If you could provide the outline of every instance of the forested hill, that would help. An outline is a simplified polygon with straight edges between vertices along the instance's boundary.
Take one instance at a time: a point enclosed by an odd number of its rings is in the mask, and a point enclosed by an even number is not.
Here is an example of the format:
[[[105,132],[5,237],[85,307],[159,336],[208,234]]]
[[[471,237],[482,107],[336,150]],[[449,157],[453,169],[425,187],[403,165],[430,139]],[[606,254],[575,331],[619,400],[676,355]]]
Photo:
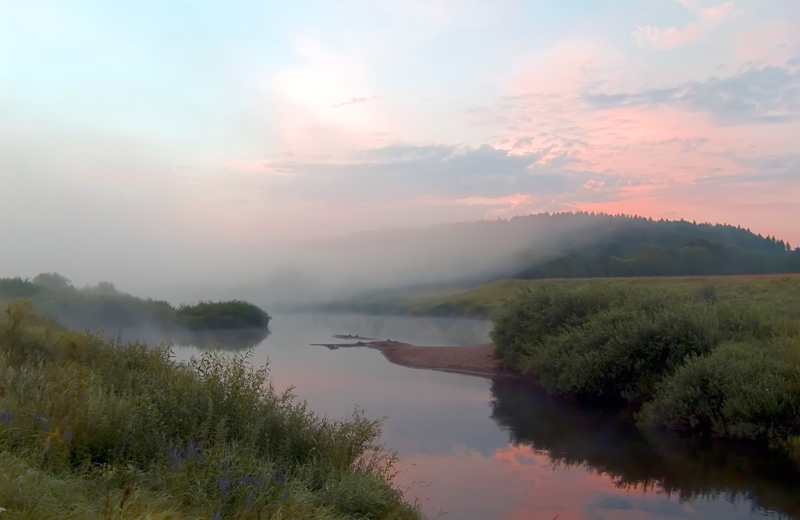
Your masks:
[[[595,229],[606,228],[612,231],[597,234],[597,239],[587,240],[585,235],[578,241],[563,240],[560,250],[547,253],[532,251],[522,255],[528,255],[527,265],[516,272],[513,277],[522,279],[633,276],[709,275],[742,274],[793,273],[800,272],[800,248],[792,248],[790,244],[771,236],[763,237],[743,228],[726,225],[700,224],[684,221],[653,220],[639,217],[575,214],[549,215],[550,219],[571,218],[587,219]],[[537,215],[527,218],[543,218]]]

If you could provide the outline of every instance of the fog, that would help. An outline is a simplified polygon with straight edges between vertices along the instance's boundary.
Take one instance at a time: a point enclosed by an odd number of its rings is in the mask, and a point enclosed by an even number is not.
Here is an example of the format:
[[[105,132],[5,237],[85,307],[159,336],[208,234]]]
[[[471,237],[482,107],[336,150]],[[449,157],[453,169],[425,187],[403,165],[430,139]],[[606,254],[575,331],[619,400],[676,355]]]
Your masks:
[[[232,284],[230,294],[242,294],[255,301],[279,305],[325,302],[383,290],[453,287],[468,287],[501,277],[509,277],[523,268],[545,260],[561,248],[593,242],[610,233],[619,225],[588,221],[581,218],[523,218],[446,224],[424,228],[379,230],[350,234],[340,238],[289,244],[275,253],[273,265],[251,266],[253,274],[244,283]]]
[[[113,282],[117,289],[138,296],[166,300],[174,304],[194,302],[203,299],[242,298],[271,309],[310,303],[321,303],[377,291],[429,287],[465,287],[506,276],[546,258],[558,249],[596,240],[613,231],[619,223],[569,215],[556,215],[446,224],[415,228],[370,230],[319,240],[266,242],[247,246],[203,244],[189,246],[173,244],[160,247],[138,248],[135,239],[128,242],[120,236],[98,237],[96,248],[70,248],[65,244],[63,253],[23,262],[5,263],[0,267],[0,276],[32,277],[41,272],[58,272],[70,279],[78,287],[105,281]]]

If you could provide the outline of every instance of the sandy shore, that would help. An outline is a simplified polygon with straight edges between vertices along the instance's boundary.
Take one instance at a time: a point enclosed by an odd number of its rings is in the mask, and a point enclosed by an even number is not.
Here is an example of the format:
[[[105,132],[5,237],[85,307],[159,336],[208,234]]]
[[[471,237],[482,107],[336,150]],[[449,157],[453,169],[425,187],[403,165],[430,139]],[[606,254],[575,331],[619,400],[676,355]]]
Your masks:
[[[352,344],[320,344],[332,349],[361,347],[374,349],[380,351],[391,363],[407,367],[470,374],[487,377],[510,376],[517,376],[515,372],[503,369],[498,360],[492,356],[493,345],[491,343],[482,345],[458,347],[440,346],[417,346],[395,341],[371,341]]]

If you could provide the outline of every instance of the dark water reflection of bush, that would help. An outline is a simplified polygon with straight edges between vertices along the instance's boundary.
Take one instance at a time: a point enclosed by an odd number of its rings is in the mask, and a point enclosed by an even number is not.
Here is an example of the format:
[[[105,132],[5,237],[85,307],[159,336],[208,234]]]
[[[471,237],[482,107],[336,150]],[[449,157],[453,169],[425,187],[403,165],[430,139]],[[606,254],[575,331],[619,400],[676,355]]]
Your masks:
[[[270,333],[268,328],[225,330],[189,331],[167,331],[156,328],[139,327],[122,329],[104,328],[93,328],[87,327],[87,329],[102,333],[113,338],[119,337],[123,341],[142,341],[152,346],[161,345],[192,346],[202,350],[217,349],[233,352],[239,352],[255,347],[267,338]]]
[[[638,431],[625,414],[609,411],[589,410],[551,399],[543,391],[524,381],[500,378],[492,382],[492,418],[501,426],[510,430],[511,442],[547,452],[555,464],[580,465],[610,476],[619,488],[660,489],[676,496],[678,500],[691,502],[703,498],[747,499],[754,509],[769,510],[790,518],[800,518],[800,470],[785,457],[762,446],[709,440],[690,441],[654,432],[643,433]]]

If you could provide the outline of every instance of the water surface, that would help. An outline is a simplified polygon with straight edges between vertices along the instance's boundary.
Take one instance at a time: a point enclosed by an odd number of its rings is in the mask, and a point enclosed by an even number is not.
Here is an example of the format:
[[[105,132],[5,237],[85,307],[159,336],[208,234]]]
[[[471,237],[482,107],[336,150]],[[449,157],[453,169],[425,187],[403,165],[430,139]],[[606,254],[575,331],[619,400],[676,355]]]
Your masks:
[[[296,394],[319,413],[344,417],[358,405],[372,418],[385,417],[383,441],[400,456],[400,484],[411,501],[418,500],[429,518],[538,520],[621,519],[695,519],[800,518],[800,475],[782,459],[757,448],[719,443],[686,443],[669,436],[642,436],[621,416],[576,408],[554,401],[532,386],[518,380],[485,378],[401,367],[388,363],[379,352],[369,349],[329,349],[309,344],[330,342],[334,334],[352,334],[424,345],[467,345],[487,342],[491,323],[479,320],[316,315],[276,315],[271,322],[271,334],[254,348],[252,361],[260,365],[268,360],[276,390],[294,386]],[[175,357],[185,360],[201,351],[196,347],[176,347]]]

